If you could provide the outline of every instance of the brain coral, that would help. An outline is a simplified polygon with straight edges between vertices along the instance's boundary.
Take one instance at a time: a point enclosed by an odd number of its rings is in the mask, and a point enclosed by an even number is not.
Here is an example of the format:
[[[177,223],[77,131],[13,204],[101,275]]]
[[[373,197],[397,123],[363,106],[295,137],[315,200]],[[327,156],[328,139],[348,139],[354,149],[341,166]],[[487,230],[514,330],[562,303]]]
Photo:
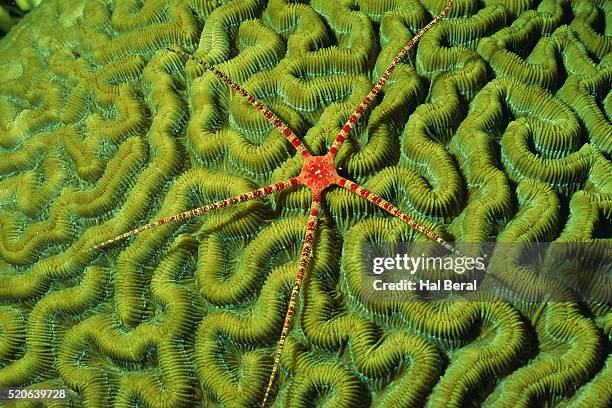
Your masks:
[[[9,5],[5,5],[6,2],[0,2],[0,38],[14,25],[19,21],[23,14],[31,10],[38,5],[39,5],[41,0],[18,0],[14,1],[11,1]]]
[[[312,152],[323,155],[350,114],[402,46],[444,6],[445,0],[217,0],[45,0],[0,39],[0,388],[68,388],[68,401],[42,401],[43,406],[129,407],[258,406],[263,397],[298,260],[311,194],[306,188],[286,191],[178,223],[165,225],[95,252],[92,246],[148,222],[298,175],[303,160],[284,137],[210,72],[166,49],[178,46],[211,63],[248,89],[294,129]],[[460,242],[609,241],[612,234],[612,3],[605,0],[457,0],[449,16],[427,33],[396,71],[336,157],[339,172],[391,201],[448,240]],[[359,297],[362,242],[424,239],[417,232],[345,190],[332,187],[322,204],[320,232],[295,320],[281,360],[281,374],[274,389],[275,407],[534,406],[606,407],[612,405],[612,315],[609,302],[507,301],[373,303]]]

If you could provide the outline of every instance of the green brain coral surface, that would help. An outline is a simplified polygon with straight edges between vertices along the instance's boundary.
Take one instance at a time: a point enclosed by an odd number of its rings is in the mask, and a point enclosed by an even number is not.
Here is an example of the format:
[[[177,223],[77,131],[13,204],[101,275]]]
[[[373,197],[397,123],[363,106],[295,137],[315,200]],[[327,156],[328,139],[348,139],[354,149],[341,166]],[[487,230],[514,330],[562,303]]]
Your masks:
[[[342,125],[401,47],[445,5],[441,0],[322,0],[308,1],[218,0],[44,0],[0,40],[0,387],[68,388],[68,400],[24,402],[17,405],[108,407],[257,406],[263,397],[299,256],[311,193],[303,187],[155,229],[96,251],[87,251],[94,245],[150,221],[298,175],[302,161],[288,141],[215,76],[165,47],[178,47],[212,63],[256,95],[293,128],[315,154],[323,154]],[[459,242],[590,241],[609,238],[612,215],[612,36],[612,3],[605,0],[457,1],[449,16],[427,33],[397,69],[338,155],[339,172],[391,201],[448,240]],[[605,407],[612,405],[611,311],[608,302],[470,302],[369,304],[360,298],[357,260],[364,240],[424,240],[407,226],[346,190],[332,188],[324,194],[318,239],[274,389],[274,407],[542,406]]]

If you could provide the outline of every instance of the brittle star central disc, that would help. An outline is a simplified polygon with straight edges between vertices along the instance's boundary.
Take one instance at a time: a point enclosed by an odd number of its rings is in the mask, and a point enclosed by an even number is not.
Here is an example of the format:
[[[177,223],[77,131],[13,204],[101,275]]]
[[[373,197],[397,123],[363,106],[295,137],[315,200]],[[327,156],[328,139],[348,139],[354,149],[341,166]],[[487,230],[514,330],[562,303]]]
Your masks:
[[[331,185],[339,182],[340,178],[335,167],[332,156],[328,154],[324,156],[309,156],[305,157],[302,169],[298,179],[300,183],[308,187],[315,193],[321,192]]]

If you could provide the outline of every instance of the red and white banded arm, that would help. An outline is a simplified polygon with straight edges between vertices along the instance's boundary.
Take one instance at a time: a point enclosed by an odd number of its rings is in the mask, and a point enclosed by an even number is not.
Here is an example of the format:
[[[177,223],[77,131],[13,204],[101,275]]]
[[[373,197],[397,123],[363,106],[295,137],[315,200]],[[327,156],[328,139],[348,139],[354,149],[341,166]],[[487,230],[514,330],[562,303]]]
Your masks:
[[[279,132],[289,140],[291,144],[295,147],[302,157],[310,156],[311,154],[301,140],[296,135],[290,127],[267,107],[262,103],[256,100],[254,96],[235,81],[219,70],[213,65],[198,58],[188,53],[178,50],[167,48],[170,51],[188,58],[193,61],[201,65],[210,71],[233,89],[237,93],[251,105],[257,109],[265,119],[273,125]]]
[[[288,306],[285,317],[272,369],[261,406],[265,408],[271,392],[275,379],[278,374],[279,366],[284,344],[293,320],[302,282],[312,254],[312,248],[315,236],[319,213],[321,198],[320,193],[314,191],[311,206],[309,219],[306,228],[305,236],[300,258],[298,270],[291,293]]]
[[[351,115],[338,134],[329,150],[329,154],[334,158],[351,131],[363,115],[376,96],[388,80],[391,74],[400,62],[419,40],[431,27],[441,21],[452,7],[453,3],[452,1],[448,3],[436,17],[419,31],[400,51],[395,57],[371,90],[361,103]]]
[[[132,236],[136,235],[144,231],[158,227],[167,224],[193,217],[212,211],[241,203],[257,198],[266,196],[275,192],[281,191],[298,184],[298,178],[292,178],[287,180],[226,199],[200,207],[185,211],[159,220],[145,225],[117,236],[94,246],[90,250],[95,250]]]
[[[458,256],[463,257],[464,255],[456,248],[448,242],[443,239],[437,234],[421,224],[415,219],[399,210],[396,206],[379,196],[374,194],[357,183],[351,181],[341,177],[338,185],[352,192],[357,195],[366,199],[390,214],[400,219],[409,225],[413,229],[424,235],[433,241],[441,245],[450,252]]]

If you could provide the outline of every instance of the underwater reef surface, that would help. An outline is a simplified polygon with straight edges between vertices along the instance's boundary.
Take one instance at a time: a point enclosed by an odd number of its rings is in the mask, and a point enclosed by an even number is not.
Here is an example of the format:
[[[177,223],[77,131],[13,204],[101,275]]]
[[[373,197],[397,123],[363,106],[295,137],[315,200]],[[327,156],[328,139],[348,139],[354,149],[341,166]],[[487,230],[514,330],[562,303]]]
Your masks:
[[[296,176],[303,161],[287,140],[215,76],[165,47],[180,48],[210,62],[247,88],[295,129],[314,153],[323,154],[347,118],[401,47],[445,5],[440,0],[316,0],[312,1],[254,0],[44,0],[0,40],[0,387],[69,388],[69,401],[42,402],[42,406],[131,407],[258,406],[263,396],[298,261],[311,192],[301,188],[155,229],[99,250],[89,251],[94,245],[153,220]],[[341,174],[392,201],[452,242],[589,242],[610,239],[612,227],[612,3],[605,0],[457,1],[449,16],[430,31],[393,74],[369,112],[337,156]],[[369,303],[360,298],[360,252],[365,241],[425,240],[407,226],[345,190],[333,188],[324,197],[319,235],[275,388],[275,407],[539,406],[602,407],[612,406],[612,315],[609,302],[431,302]]]
[[[38,5],[42,0],[18,0],[14,1],[10,0],[0,0],[0,38],[2,38],[10,29],[13,26],[22,18],[24,14],[30,11]]]

